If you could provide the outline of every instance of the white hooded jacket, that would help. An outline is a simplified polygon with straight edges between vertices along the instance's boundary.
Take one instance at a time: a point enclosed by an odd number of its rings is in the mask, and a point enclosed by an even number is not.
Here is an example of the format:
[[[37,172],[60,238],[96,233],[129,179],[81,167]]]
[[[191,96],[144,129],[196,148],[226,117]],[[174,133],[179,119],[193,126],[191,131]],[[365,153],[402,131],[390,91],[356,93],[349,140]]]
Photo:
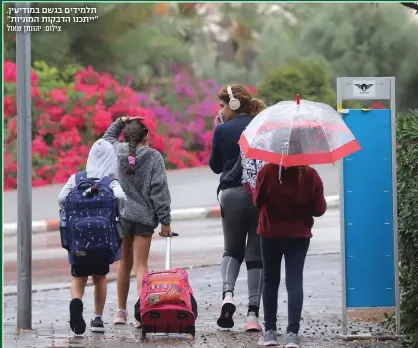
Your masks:
[[[116,178],[117,168],[117,160],[114,148],[110,143],[103,139],[100,139],[95,142],[90,150],[86,166],[87,178],[93,178],[100,179],[106,176],[110,176]],[[76,184],[74,173],[69,179],[62,189],[58,197],[59,205],[63,208],[67,197]],[[118,180],[113,180],[110,185],[110,187],[118,200],[119,204],[126,200],[126,196],[119,183]]]

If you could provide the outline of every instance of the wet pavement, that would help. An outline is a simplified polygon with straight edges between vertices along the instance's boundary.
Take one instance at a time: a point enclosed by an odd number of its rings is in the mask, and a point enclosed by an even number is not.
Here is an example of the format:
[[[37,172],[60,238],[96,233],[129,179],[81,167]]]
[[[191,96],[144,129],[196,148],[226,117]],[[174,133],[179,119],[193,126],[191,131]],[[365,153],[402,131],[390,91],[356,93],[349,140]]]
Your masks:
[[[174,221],[172,226],[173,230],[181,235],[173,239],[172,250],[172,259],[174,267],[192,267],[217,264],[220,260],[223,250],[223,236],[220,218],[199,220]],[[59,283],[65,283],[68,287],[68,276],[70,269],[67,260],[67,252],[61,248],[59,232],[52,232],[33,235],[32,248],[32,265],[33,283],[36,288],[40,287],[44,288],[50,286],[54,288],[59,287]],[[338,253],[340,249],[339,211],[330,209],[323,217],[317,218],[313,230],[314,237],[311,242],[310,253],[320,254],[327,253]],[[10,292],[16,291],[16,236],[8,236],[3,238],[4,286],[4,292]],[[164,266],[165,256],[165,240],[156,234],[153,239],[149,261],[150,269],[159,269]],[[112,265],[110,279],[115,278],[116,265]],[[201,251],[196,254],[196,250]]]
[[[199,305],[199,316],[197,322],[197,334],[195,340],[185,337],[150,336],[148,340],[141,342],[141,332],[130,324],[122,326],[114,326],[111,322],[112,315],[116,309],[116,283],[109,283],[108,299],[104,319],[106,326],[106,334],[93,334],[88,331],[85,336],[75,337],[69,329],[68,316],[69,289],[61,289],[33,293],[33,330],[17,333],[15,329],[16,325],[16,296],[8,296],[4,298],[4,347],[13,348],[42,347],[99,347],[118,348],[122,347],[165,348],[182,348],[186,347],[207,348],[246,348],[257,347],[259,333],[243,333],[243,329],[246,312],[246,270],[242,268],[236,291],[237,312],[235,316],[236,326],[230,331],[220,331],[215,324],[219,313],[221,288],[219,265],[214,267],[196,268],[189,271],[192,286]],[[308,256],[305,271],[305,299],[303,317],[301,328],[302,347],[334,348],[339,347],[366,348],[376,348],[401,347],[399,342],[356,341],[350,342],[343,341],[337,337],[341,332],[341,290],[340,257],[336,254]],[[379,323],[364,323],[357,321],[350,321],[349,334],[363,334],[384,335],[390,333]],[[283,284],[280,290],[278,320],[281,333],[285,329],[287,308],[285,288]],[[89,287],[84,298],[85,312],[85,319],[89,319],[92,313],[93,288]],[[132,281],[128,308],[131,315],[136,297],[135,285]],[[284,338],[280,336],[279,343]]]

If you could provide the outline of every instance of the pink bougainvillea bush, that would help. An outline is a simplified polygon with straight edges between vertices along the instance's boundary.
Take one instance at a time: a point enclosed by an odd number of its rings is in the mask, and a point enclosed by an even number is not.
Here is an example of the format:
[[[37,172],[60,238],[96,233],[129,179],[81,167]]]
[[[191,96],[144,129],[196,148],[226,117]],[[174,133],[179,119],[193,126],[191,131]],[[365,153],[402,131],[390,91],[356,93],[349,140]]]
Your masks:
[[[218,110],[218,102],[216,98],[219,87],[212,81],[196,81],[193,77],[178,73],[168,89],[172,93],[163,98],[158,97],[159,89],[150,88],[148,93],[139,93],[128,86],[121,85],[109,74],[100,74],[90,67],[76,73],[73,82],[64,87],[44,88],[36,73],[32,73],[32,141],[33,187],[65,182],[71,174],[84,168],[90,145],[101,136],[113,120],[124,115],[144,117],[150,132],[150,145],[162,153],[165,159],[167,168],[185,168],[206,165],[210,154],[214,118]],[[4,82],[5,86],[4,107],[4,186],[6,190],[16,188],[17,180],[17,171],[16,156],[17,150],[16,65],[10,61],[4,63]]]

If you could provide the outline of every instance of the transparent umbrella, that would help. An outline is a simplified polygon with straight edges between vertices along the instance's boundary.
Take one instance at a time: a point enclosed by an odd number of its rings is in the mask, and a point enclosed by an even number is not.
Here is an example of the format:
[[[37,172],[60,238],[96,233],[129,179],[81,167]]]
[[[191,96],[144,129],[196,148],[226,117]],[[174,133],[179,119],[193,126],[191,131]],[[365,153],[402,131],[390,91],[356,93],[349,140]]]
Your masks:
[[[303,165],[333,163],[361,149],[360,145],[337,111],[328,105],[321,103],[302,100],[297,95],[296,101],[286,101],[280,102],[266,109],[256,116],[243,133],[239,141],[240,147],[246,157],[280,165],[285,167]]]

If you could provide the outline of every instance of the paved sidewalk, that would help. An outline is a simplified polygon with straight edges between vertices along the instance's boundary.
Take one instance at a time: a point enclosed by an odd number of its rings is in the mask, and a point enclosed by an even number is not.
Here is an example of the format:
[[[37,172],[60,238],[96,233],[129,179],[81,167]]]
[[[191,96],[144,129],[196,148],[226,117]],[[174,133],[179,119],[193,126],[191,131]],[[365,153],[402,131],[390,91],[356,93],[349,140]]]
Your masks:
[[[127,347],[158,348],[182,348],[186,347],[207,348],[255,348],[260,334],[247,334],[242,332],[246,310],[246,272],[243,267],[237,286],[236,294],[237,312],[235,319],[236,327],[230,331],[220,331],[215,325],[219,310],[220,294],[219,267],[207,267],[209,268],[192,269],[189,273],[199,306],[199,317],[197,321],[197,335],[195,340],[184,337],[150,336],[149,340],[141,343],[140,332],[131,325],[115,327],[111,322],[111,316],[116,308],[116,283],[110,283],[105,318],[106,334],[93,334],[89,332],[84,336],[76,337],[71,333],[68,323],[68,311],[69,293],[68,289],[47,291],[33,294],[33,331],[16,332],[16,296],[4,297],[4,346],[9,348],[38,347],[92,347],[123,348]],[[337,338],[341,328],[341,283],[339,255],[320,255],[316,256],[308,256],[305,274],[305,301],[301,334],[304,347],[329,348],[344,347],[361,348],[372,347],[376,348],[401,347],[399,342],[346,342]],[[370,323],[351,322],[349,334],[355,333],[364,334],[384,334],[385,330],[378,324]],[[283,285],[279,297],[279,314],[280,332],[284,331],[286,324],[286,297]],[[85,297],[85,319],[89,319],[92,312],[92,288],[88,287]],[[133,280],[129,301],[131,314],[135,296],[135,282]]]
[[[196,267],[206,265],[214,265],[218,263],[224,250],[223,239],[223,233],[220,219],[199,219],[201,220],[174,221],[172,225],[173,231],[178,232],[180,236],[172,240],[172,259],[174,267]],[[69,269],[67,252],[61,246],[60,236],[58,230],[53,233],[34,234],[32,242],[32,281],[34,291],[61,288],[63,283],[68,286],[69,280]],[[340,222],[339,211],[330,209],[324,216],[315,219],[313,231],[314,238],[312,238],[309,253],[314,254],[340,253]],[[4,273],[3,293],[16,293],[17,270],[16,265],[17,258],[16,243],[16,236],[6,236],[3,240],[3,250]],[[152,242],[149,263],[150,269],[157,270],[164,267],[166,244],[166,240],[155,234]],[[116,265],[112,265],[110,277],[115,278]]]

